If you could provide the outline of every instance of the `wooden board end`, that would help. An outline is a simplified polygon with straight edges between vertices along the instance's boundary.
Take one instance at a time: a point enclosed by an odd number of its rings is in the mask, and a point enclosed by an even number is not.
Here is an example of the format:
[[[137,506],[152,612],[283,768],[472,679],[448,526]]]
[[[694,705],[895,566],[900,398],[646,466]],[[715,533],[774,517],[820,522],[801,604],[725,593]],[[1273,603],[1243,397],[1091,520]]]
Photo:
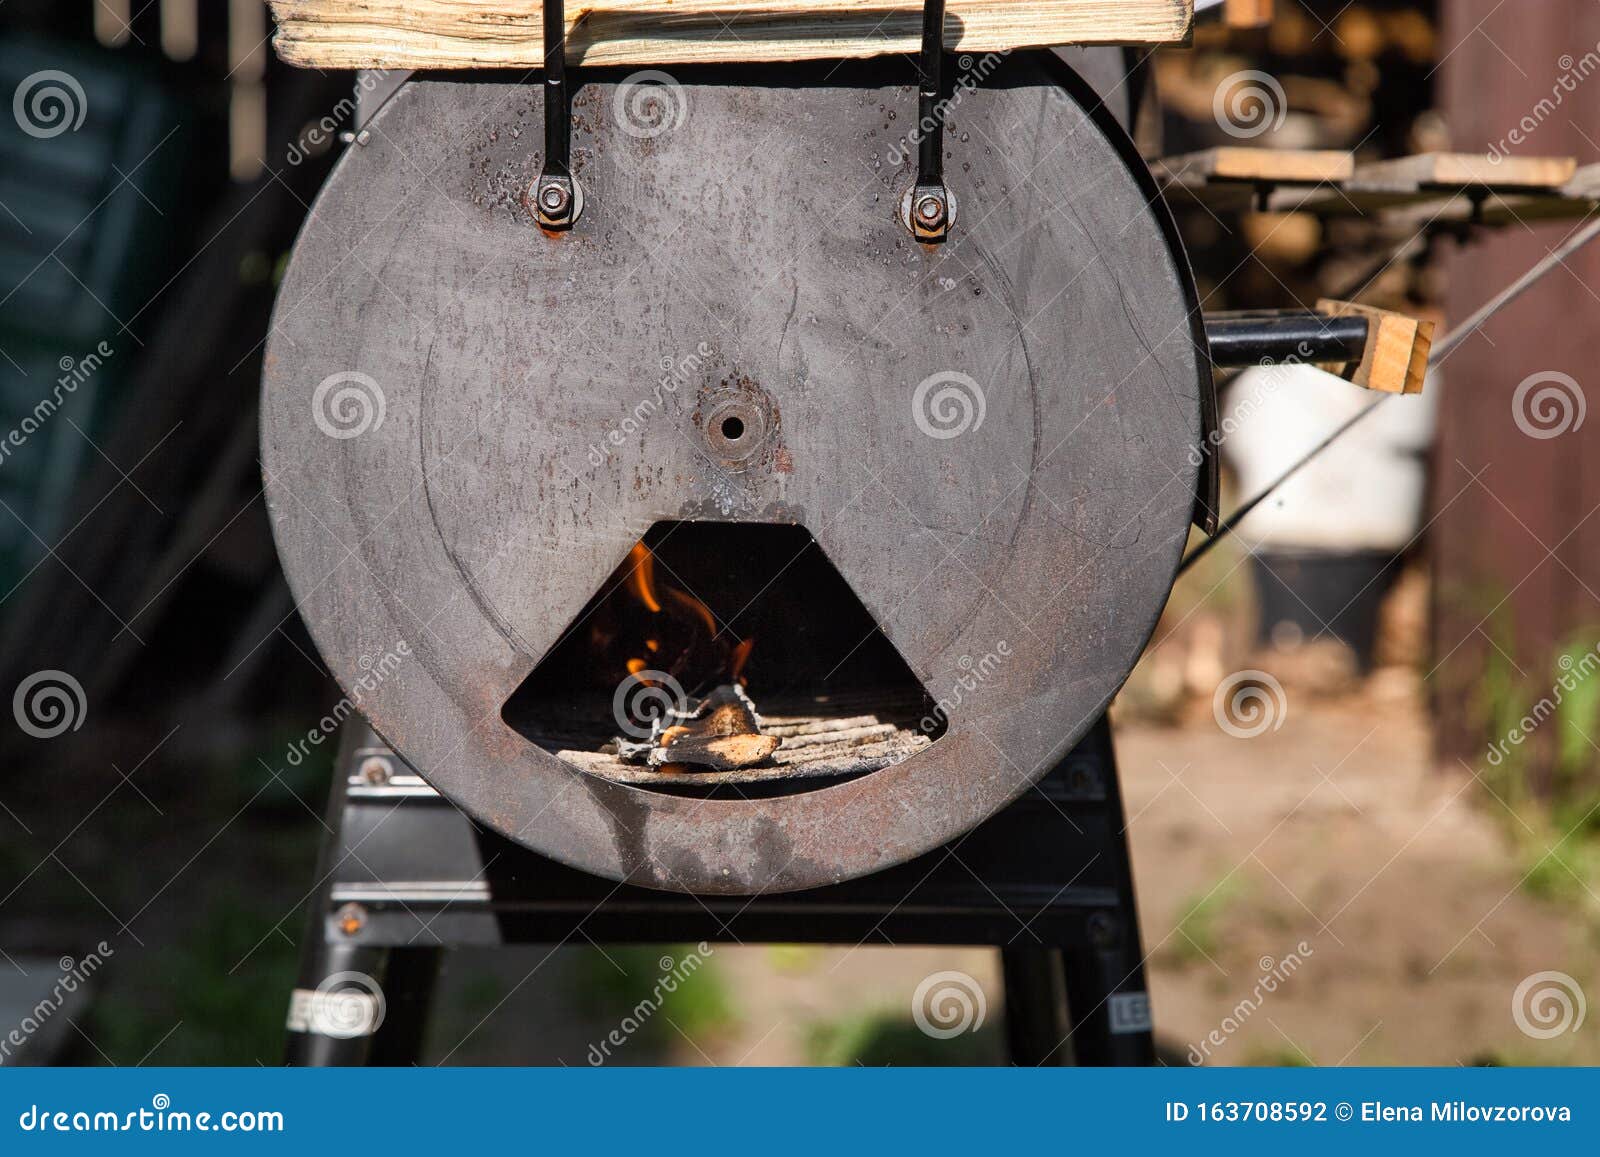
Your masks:
[[[1330,316],[1362,316],[1369,321],[1367,340],[1361,361],[1344,375],[1353,384],[1367,389],[1396,394],[1418,394],[1422,392],[1434,331],[1434,323],[1395,312],[1349,302],[1321,298],[1316,305],[1317,312]]]

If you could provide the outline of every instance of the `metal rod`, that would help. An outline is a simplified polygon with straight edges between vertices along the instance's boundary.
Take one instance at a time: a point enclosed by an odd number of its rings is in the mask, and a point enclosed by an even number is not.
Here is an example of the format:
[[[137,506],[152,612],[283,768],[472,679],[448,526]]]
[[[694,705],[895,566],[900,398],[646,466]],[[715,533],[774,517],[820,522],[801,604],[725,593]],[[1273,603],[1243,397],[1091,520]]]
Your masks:
[[[545,48],[545,174],[569,176],[570,150],[570,132],[566,85],[564,0],[543,0],[543,40]]]
[[[531,190],[530,208],[541,227],[553,233],[571,229],[582,209],[581,192],[570,172],[570,143],[571,133],[569,95],[566,84],[564,0],[543,0],[544,76],[544,98],[545,156],[540,172]]]
[[[1429,368],[1441,362],[1495,314],[1513,302],[1570,256],[1600,236],[1600,216],[1596,218],[1548,254],[1508,287],[1493,298],[1432,347]],[[1233,533],[1241,521],[1277,489],[1318,456],[1336,440],[1386,402],[1393,395],[1385,395],[1366,406],[1337,427],[1308,452],[1222,522],[1213,536],[1200,544],[1183,559],[1177,572],[1180,577],[1221,541]]]
[[[921,132],[917,186],[943,185],[943,144],[944,126],[938,110],[942,84],[942,67],[944,47],[943,29],[945,10],[944,0],[925,0],[922,42],[920,61],[919,128]]]
[[[1205,328],[1213,365],[1226,368],[1242,368],[1259,364],[1341,362],[1359,361],[1363,354],[1368,336],[1368,320],[1362,316],[1334,317],[1308,310],[1271,311],[1209,314],[1205,318]]]

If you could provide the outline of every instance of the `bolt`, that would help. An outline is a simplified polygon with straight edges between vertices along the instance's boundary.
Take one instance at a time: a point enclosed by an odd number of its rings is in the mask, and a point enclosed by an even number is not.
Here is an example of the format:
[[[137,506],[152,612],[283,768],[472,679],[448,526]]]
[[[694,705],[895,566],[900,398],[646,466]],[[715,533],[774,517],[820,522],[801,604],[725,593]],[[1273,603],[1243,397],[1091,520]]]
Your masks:
[[[916,206],[916,213],[919,220],[924,226],[933,227],[941,223],[945,215],[945,206],[942,198],[932,195],[921,197]]]
[[[1118,936],[1117,922],[1104,912],[1092,913],[1087,922],[1087,929],[1090,941],[1097,949],[1108,949],[1116,943]]]
[[[359,904],[351,902],[341,906],[336,915],[340,931],[346,936],[354,936],[364,927],[367,917],[367,911]]]
[[[393,774],[393,768],[389,759],[382,756],[369,756],[362,761],[359,767],[359,774],[366,783],[373,785],[383,785],[389,783]]]
[[[552,184],[546,186],[539,194],[540,205],[549,215],[559,215],[566,210],[569,199],[566,189],[559,185]]]

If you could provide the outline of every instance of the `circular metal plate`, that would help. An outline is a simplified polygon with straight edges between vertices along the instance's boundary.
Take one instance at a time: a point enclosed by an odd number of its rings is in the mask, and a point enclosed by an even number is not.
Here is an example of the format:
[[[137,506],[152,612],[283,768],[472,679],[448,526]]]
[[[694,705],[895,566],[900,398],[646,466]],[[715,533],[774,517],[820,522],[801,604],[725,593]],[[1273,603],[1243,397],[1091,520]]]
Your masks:
[[[914,160],[915,91],[857,81],[853,67],[807,84],[767,71],[755,87],[687,70],[654,97],[677,102],[641,128],[628,84],[585,71],[574,104],[574,157],[588,205],[570,233],[543,235],[520,200],[539,167],[540,86],[498,82],[412,81],[383,108],[328,182],[301,235],[278,302],[263,388],[264,465],[275,534],[299,607],[331,668],[382,736],[441,791],[486,825],[577,868],[658,888],[745,893],[817,886],[891,866],[967,831],[1043,776],[1105,708],[1144,646],[1169,590],[1193,508],[1202,380],[1187,275],[1151,205],[1152,191],[1065,88],[1054,59],[1019,54],[953,106],[946,175],[964,210],[950,243],[919,247],[895,218]],[[939,742],[899,764],[827,789],[753,801],[661,795],[586,776],[502,723],[500,707],[647,528],[663,518],[803,523],[935,698],[958,703]],[[735,452],[705,415],[729,410],[760,443]]]

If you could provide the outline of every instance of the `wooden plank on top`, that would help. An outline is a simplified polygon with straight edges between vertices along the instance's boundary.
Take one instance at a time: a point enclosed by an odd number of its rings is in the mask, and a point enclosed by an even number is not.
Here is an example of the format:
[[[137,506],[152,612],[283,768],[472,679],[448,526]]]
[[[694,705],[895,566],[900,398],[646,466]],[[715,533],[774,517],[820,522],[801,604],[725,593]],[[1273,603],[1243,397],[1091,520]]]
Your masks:
[[[1153,164],[1157,177],[1170,183],[1188,185],[1217,182],[1243,182],[1274,185],[1285,184],[1310,185],[1343,182],[1351,176],[1355,168],[1353,155],[1342,151],[1296,150],[1227,146],[1161,159]]]
[[[1545,190],[1556,192],[1573,177],[1577,169],[1576,159],[1569,157],[1493,157],[1486,154],[1430,153],[1359,165],[1346,185],[1349,190],[1360,192],[1410,194],[1431,189],[1472,187],[1503,190]]]
[[[912,0],[893,5],[863,3],[854,0],[593,0],[582,5],[568,4],[568,59],[572,64],[627,65],[774,61],[916,53],[921,45],[922,5]],[[290,64],[313,68],[438,69],[536,67],[544,61],[539,0],[269,0],[278,25],[274,40],[279,56]],[[951,52],[982,53],[1061,44],[1163,44],[1187,42],[1193,21],[1193,0],[949,0],[946,16],[946,46]]]
[[[1591,164],[1580,167],[1562,189],[1563,196],[1580,201],[1591,201],[1600,200],[1600,164]]]

